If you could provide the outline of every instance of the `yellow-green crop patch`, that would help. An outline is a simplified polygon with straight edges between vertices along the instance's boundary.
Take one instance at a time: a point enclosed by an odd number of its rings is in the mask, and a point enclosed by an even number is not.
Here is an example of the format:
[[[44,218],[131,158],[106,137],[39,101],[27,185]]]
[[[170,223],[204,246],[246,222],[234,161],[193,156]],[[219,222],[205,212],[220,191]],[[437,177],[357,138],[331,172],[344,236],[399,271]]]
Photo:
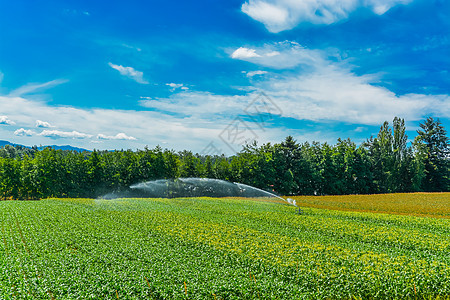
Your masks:
[[[450,219],[305,208],[303,215],[298,215],[294,207],[278,203],[240,199],[181,198],[177,199],[128,199],[106,200],[74,199],[61,200],[55,199],[33,202],[0,202],[0,299],[237,299],[318,299],[333,298],[346,299],[427,298],[448,297],[450,293]]]
[[[367,195],[323,196],[318,197],[314,196],[299,196],[293,197],[299,205],[307,207],[342,210],[345,211],[361,211],[393,214],[423,216],[441,218],[450,218],[450,193],[401,193],[387,194]]]

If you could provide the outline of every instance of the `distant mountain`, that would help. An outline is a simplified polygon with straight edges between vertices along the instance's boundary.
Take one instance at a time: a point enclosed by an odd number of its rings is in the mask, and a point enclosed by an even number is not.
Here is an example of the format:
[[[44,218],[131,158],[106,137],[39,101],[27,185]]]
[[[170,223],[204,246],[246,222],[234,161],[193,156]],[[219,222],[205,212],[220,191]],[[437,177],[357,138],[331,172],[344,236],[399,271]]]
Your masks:
[[[45,146],[39,146],[38,149],[40,150],[44,149],[48,147],[52,148],[56,150],[66,150],[82,152],[84,151],[91,152],[91,150],[89,150],[72,146],[68,145],[60,145],[62,146],[56,145],[47,145]],[[8,141],[0,140],[0,147],[4,147],[6,145],[17,146],[21,146],[29,148],[31,148],[31,147],[18,144],[12,143]]]
[[[82,152],[87,151],[87,152],[91,152],[91,150],[83,149],[85,148],[80,148],[68,145],[60,145],[62,146],[54,145],[49,145],[45,146],[41,146],[37,148],[40,150],[44,149],[48,147],[58,150],[66,150]]]
[[[15,144],[8,141],[0,140],[0,147],[4,147],[6,145],[10,145],[15,146],[20,144]],[[20,146],[22,146],[21,144]]]

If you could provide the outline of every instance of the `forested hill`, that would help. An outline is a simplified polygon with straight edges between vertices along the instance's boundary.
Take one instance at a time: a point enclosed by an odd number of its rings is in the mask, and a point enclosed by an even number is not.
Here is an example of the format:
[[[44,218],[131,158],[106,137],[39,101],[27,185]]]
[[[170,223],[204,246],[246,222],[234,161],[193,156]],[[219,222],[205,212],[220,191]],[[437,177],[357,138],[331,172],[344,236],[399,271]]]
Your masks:
[[[1,140],[0,141],[0,147],[3,147],[7,145],[16,146],[18,145],[7,141]]]
[[[58,150],[67,150],[78,151],[82,152],[83,151],[88,151],[89,153],[89,150],[72,146],[68,145],[54,145],[36,146],[30,147],[13,143],[12,143],[8,141],[0,140],[0,147],[4,147],[8,145],[13,147],[17,149],[21,149],[26,148],[40,150],[47,148],[50,148]]]
[[[49,197],[95,197],[112,192],[125,190],[132,184],[144,181],[165,178],[190,177],[208,177],[244,183],[260,188],[273,190],[282,195],[368,194],[377,193],[429,191],[450,191],[449,141],[446,130],[439,121],[429,118],[421,124],[413,143],[407,143],[404,120],[395,118],[391,128],[387,121],[382,125],[378,134],[359,146],[350,140],[339,139],[335,145],[325,143],[309,142],[299,143],[289,136],[282,143],[258,145],[254,144],[245,146],[241,152],[231,157],[219,156],[202,156],[187,150],[180,152],[159,148],[130,151],[104,151],[82,152],[47,148],[42,150],[20,146],[13,147],[7,146],[0,149],[0,199],[37,199]]]

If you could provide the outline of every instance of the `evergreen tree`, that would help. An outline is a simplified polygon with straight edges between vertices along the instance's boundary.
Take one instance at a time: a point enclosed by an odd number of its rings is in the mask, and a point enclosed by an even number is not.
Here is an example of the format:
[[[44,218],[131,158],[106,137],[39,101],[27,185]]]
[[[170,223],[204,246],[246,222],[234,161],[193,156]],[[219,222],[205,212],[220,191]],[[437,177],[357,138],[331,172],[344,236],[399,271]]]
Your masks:
[[[392,175],[392,183],[391,192],[403,192],[407,191],[411,184],[411,179],[410,168],[409,164],[411,163],[410,153],[407,147],[407,140],[406,129],[404,120],[397,117],[395,117],[393,121],[393,153],[394,157]]]
[[[449,139],[446,131],[439,120],[435,120],[431,117],[429,117],[424,122],[420,124],[421,129],[417,130],[418,135],[415,140],[415,143],[425,145],[419,149],[424,152],[421,154],[425,156],[425,168],[424,166],[425,176],[422,187],[424,191],[449,191],[450,189],[449,153],[450,153]]]
[[[365,144],[369,151],[369,154],[371,159],[372,169],[375,187],[376,192],[382,193],[393,192],[395,188],[394,185],[395,178],[393,173],[395,168],[394,164],[395,160],[394,155],[394,138],[392,134],[392,130],[389,126],[389,124],[386,120],[381,127],[379,132],[376,138],[368,140]]]
[[[206,155],[204,172],[204,177],[209,178],[214,178],[215,176],[211,156],[208,155],[207,157]]]
[[[260,188],[277,192],[286,195],[309,195],[431,191],[449,191],[449,140],[446,132],[440,121],[429,118],[423,123],[411,147],[408,147],[404,120],[396,117],[391,130],[387,121],[382,125],[377,136],[368,140],[359,147],[349,139],[343,140],[339,139],[335,145],[315,143],[298,144],[291,135],[279,144],[264,144],[259,146],[255,143],[247,145],[237,154],[228,158],[223,155],[219,157],[193,155],[191,151],[176,152],[159,147],[135,151],[127,150],[82,152],[43,149],[7,146],[0,148],[0,199],[35,199],[49,197],[95,197],[109,193],[126,190],[134,183],[157,179],[185,177],[206,177],[244,183]]]

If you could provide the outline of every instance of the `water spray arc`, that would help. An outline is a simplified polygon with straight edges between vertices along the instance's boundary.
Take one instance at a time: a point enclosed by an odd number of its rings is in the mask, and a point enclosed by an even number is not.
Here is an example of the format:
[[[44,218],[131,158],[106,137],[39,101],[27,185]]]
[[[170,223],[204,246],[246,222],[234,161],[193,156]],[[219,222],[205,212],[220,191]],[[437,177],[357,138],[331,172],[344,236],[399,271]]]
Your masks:
[[[249,189],[256,190],[265,194],[270,195],[270,197],[274,197],[282,200],[283,201],[295,206],[296,207],[298,207],[298,214],[302,214],[304,212],[298,206],[295,199],[292,199],[288,197],[289,198],[285,199],[273,193],[257,188],[245,184],[234,182],[232,183],[235,184],[244,189],[246,188]]]
[[[285,199],[271,192],[241,183],[227,181],[223,180],[206,178],[180,178],[176,179],[162,179],[131,185],[128,191],[116,194],[113,193],[103,196],[104,199],[123,198],[137,197],[160,198],[193,197],[237,197],[260,198],[276,198],[288,203],[297,207],[296,201],[290,198]],[[301,212],[299,207],[299,214]]]

